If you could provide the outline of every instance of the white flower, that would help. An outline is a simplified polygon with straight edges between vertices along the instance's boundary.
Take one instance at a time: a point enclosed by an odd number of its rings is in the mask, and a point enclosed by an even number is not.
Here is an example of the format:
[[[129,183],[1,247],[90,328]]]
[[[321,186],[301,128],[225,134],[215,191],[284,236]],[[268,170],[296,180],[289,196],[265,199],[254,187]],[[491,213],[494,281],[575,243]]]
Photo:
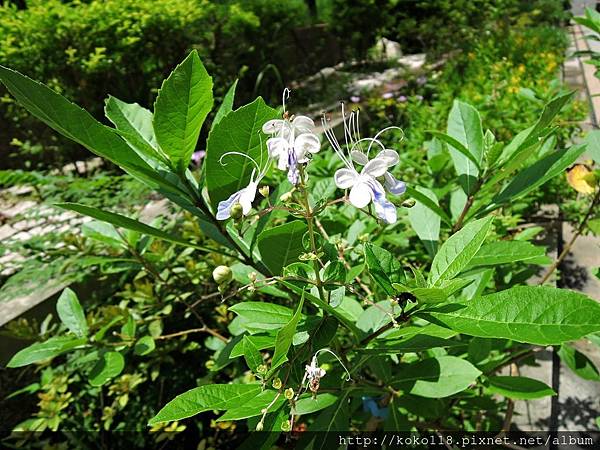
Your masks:
[[[269,159],[262,169],[254,159],[248,155],[237,152],[229,152],[222,155],[220,161],[222,165],[226,165],[221,161],[225,156],[232,155],[236,155],[248,158],[255,166],[251,174],[250,180],[247,186],[234,193],[227,199],[219,202],[216,216],[217,220],[226,220],[232,216],[232,208],[237,204],[241,205],[243,216],[247,216],[252,207],[252,203],[255,199],[259,183],[265,175],[270,164]]]
[[[262,130],[265,134],[273,135],[266,142],[270,158],[276,159],[278,169],[288,171],[288,178],[291,183],[295,185],[299,183],[299,175],[298,164],[303,164],[309,161],[309,154],[317,153],[320,149],[320,141],[318,136],[314,132],[314,121],[308,117],[300,115],[289,119],[287,111],[285,109],[285,101],[289,96],[289,89],[285,88],[282,101],[284,112],[284,118],[280,119],[270,120],[263,125]]]
[[[347,121],[342,103],[342,115],[345,134],[344,138],[349,156],[345,154],[326,119],[322,119],[323,126],[326,135],[331,145],[346,167],[336,171],[334,178],[336,185],[342,189],[350,189],[349,200],[352,205],[358,208],[364,208],[372,202],[378,217],[388,223],[395,223],[397,219],[396,208],[386,197],[384,186],[376,178],[382,178],[386,189],[391,193],[397,195],[402,194],[406,188],[405,183],[396,179],[388,172],[389,168],[397,164],[399,160],[397,152],[387,148],[377,139],[382,133],[394,127],[389,127],[376,134],[374,138],[360,138],[360,132],[358,122],[358,111],[353,111]],[[368,155],[374,143],[382,149],[378,155],[370,161]],[[359,174],[354,165],[353,161],[364,166]],[[369,143],[366,153],[362,151],[362,145],[365,141]]]

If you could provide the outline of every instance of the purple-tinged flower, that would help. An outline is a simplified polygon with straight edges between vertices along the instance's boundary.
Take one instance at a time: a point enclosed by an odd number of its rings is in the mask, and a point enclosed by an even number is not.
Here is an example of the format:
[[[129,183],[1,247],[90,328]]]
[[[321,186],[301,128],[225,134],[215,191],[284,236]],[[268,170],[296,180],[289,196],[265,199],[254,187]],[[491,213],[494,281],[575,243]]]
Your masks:
[[[194,165],[198,166],[199,165],[201,160],[206,156],[206,151],[204,150],[200,150],[194,152],[191,159],[194,164]]]
[[[407,101],[408,99],[405,95],[401,95],[396,99],[400,102],[402,102],[402,103]]]
[[[358,96],[355,95],[350,97],[350,101],[354,103],[359,103],[361,99],[359,96]]]
[[[393,98],[394,94],[391,92],[384,92],[386,93],[382,94],[382,98],[385,99],[389,99]]]

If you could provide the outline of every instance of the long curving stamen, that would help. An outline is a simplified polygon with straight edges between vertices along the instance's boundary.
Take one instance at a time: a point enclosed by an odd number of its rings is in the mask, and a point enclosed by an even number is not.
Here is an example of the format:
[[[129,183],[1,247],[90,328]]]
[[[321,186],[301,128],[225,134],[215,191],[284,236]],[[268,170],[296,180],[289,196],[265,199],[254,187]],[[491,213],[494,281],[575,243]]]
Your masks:
[[[234,155],[236,155],[244,157],[250,160],[254,165],[256,169],[256,171],[260,173],[260,167],[256,161],[255,159],[248,155],[240,152],[235,151],[231,151],[224,154],[220,157],[219,162],[222,166],[226,166],[227,164],[222,161],[225,156]]]
[[[263,167],[263,145],[261,132],[262,131],[258,130],[259,141],[260,159],[260,167],[262,167],[263,168],[259,170],[259,174],[257,179],[256,182],[259,182],[266,175],[267,171],[270,166],[271,160],[270,156],[267,149],[267,160]]]
[[[403,140],[405,136],[404,132],[400,127],[396,126],[389,126],[379,131],[372,139],[377,140],[379,136],[383,134],[385,132],[394,129],[399,130],[402,134],[400,141],[402,141]],[[368,148],[367,151],[367,156],[369,152],[373,143],[371,143]]]
[[[349,371],[341,360],[334,352],[327,348],[323,348],[314,353],[316,354],[312,357],[316,360],[320,352],[327,352],[334,356],[337,359],[344,369],[346,371],[347,375],[346,381],[350,381],[351,380],[351,376]]]
[[[349,148],[348,137],[350,137],[350,141],[352,144],[352,137],[349,130],[349,127],[346,122],[345,107],[345,106],[344,102],[341,102],[341,107],[342,115],[344,130],[344,136],[346,147],[347,148]]]
[[[340,158],[346,167],[352,169],[355,167],[351,163],[345,156],[338,141],[332,128],[328,123],[326,118],[323,116],[321,120],[323,128],[324,133],[329,142],[336,153]]]
[[[286,109],[286,99],[289,99],[291,91],[289,88],[285,87],[283,91],[282,97],[282,101],[283,113],[285,114],[287,110]]]
[[[383,143],[380,141],[374,138],[363,138],[358,141],[355,144],[351,149],[351,151],[355,151],[354,150],[357,145],[362,149],[359,144],[364,141],[368,141],[370,142],[369,146],[365,155],[368,157],[371,146],[376,143],[376,144],[380,146],[382,150],[386,149]]]

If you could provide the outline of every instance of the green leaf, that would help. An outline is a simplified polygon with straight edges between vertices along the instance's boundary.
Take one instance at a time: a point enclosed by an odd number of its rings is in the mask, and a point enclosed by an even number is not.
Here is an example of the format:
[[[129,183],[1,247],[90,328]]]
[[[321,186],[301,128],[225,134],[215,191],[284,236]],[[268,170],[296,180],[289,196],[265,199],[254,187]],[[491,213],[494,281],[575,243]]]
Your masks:
[[[274,329],[279,329],[289,322],[294,313],[290,308],[275,304],[263,302],[242,302],[229,307],[229,310],[232,311],[242,318],[244,326],[247,324],[251,330],[255,330],[259,332]]]
[[[237,78],[236,81],[232,84],[224,97],[222,102],[214,117],[213,122],[211,127],[211,131],[221,120],[224,117],[228,114],[233,110],[233,106],[235,94],[238,82]]]
[[[122,371],[125,364],[125,360],[121,353],[114,351],[109,352],[105,352],[94,366],[89,375],[89,381],[92,386],[102,386],[111,379],[119,375]]]
[[[98,122],[87,112],[47,87],[13,70],[0,66],[0,80],[17,100],[22,105],[33,115],[61,134],[85,147],[94,153],[120,166],[133,175],[139,175],[139,169],[150,168],[138,155],[115,131]]]
[[[421,192],[422,188],[417,187],[413,189],[411,186],[407,186],[406,190],[406,194],[419,202],[436,214],[447,226],[452,226],[452,222],[446,213],[432,200],[426,195]]]
[[[492,376],[488,378],[490,384],[488,388],[490,392],[502,395],[509,398],[526,400],[539,398],[556,395],[556,394],[551,388],[541,381],[525,377],[507,376]]]
[[[426,303],[440,303],[445,301],[454,293],[470,284],[473,280],[460,278],[455,278],[457,279],[448,280],[444,282],[437,287],[420,287],[411,289],[408,291],[415,296],[419,302]]]
[[[318,394],[314,399],[312,395],[304,397],[302,397],[296,402],[295,409],[295,414],[300,415],[304,415],[313,413],[319,411],[328,407],[335,403],[339,399],[336,395],[329,393]]]
[[[523,262],[531,264],[543,264],[548,262],[549,258],[547,257],[545,248],[537,246],[525,241],[500,241],[484,244],[470,261],[470,266],[480,266],[506,264],[517,262]]]
[[[127,319],[127,321],[121,328],[121,334],[126,337],[124,338],[132,339],[135,337],[136,327],[136,323],[134,317],[130,314]]]
[[[272,403],[270,410],[274,411],[287,401],[283,395],[278,395],[277,391],[268,389],[250,399],[243,402],[239,402],[233,407],[228,409],[226,413],[217,419],[217,422],[235,420],[239,420],[260,415],[262,414],[262,410]]]
[[[35,343],[15,354],[8,363],[7,367],[12,368],[21,367],[50,358],[54,357],[83,345],[88,341],[84,338],[79,338],[72,336],[55,336],[44,342],[39,343]]]
[[[205,162],[206,185],[211,204],[215,210],[219,202],[228,198],[234,193],[247,186],[252,172],[255,168],[252,162],[248,158],[237,155],[224,155],[230,152],[239,152],[250,156],[258,163],[266,164],[268,156],[264,143],[265,138],[260,135],[263,124],[267,121],[276,117],[278,112],[265,104],[261,97],[251,103],[231,112],[222,118],[212,130],[208,138]]]
[[[136,343],[134,347],[134,352],[138,355],[143,356],[148,354],[155,350],[155,341],[151,336],[147,335],[140,338]]]
[[[304,301],[304,296],[302,296],[294,315],[288,323],[280,329],[276,336],[275,349],[271,365],[271,372],[272,372],[288,360],[287,354],[292,343],[294,334],[295,334],[298,323],[301,317],[301,313]]]
[[[261,255],[262,261],[269,270],[274,274],[282,274],[284,267],[289,264],[298,260],[299,255],[305,252],[302,243],[302,237],[307,230],[307,226],[304,222],[298,221],[293,221],[281,225],[270,228],[259,234],[257,241],[257,246]]]
[[[118,99],[110,95],[105,102],[105,115],[115,126],[121,135],[138,154],[152,167],[156,168],[160,167],[164,168],[168,167],[168,161],[164,154],[159,150],[153,127],[153,113],[136,103],[129,104]]]
[[[600,130],[591,130],[585,138],[584,142],[587,144],[586,149],[586,153],[598,164],[600,164]]]
[[[400,375],[391,380],[390,386],[418,396],[432,398],[444,398],[467,389],[481,374],[479,370],[466,360],[452,356],[442,356],[440,357],[427,359],[403,366],[400,371]]]
[[[54,206],[76,212],[119,227],[138,232],[180,245],[188,247],[199,248],[194,244],[189,242],[158,229],[138,221],[119,214],[106,211],[97,208],[76,203],[58,203]]]
[[[213,104],[212,85],[212,79],[208,74],[201,61],[195,49],[174,70],[164,82],[158,94],[154,107],[154,129],[158,143],[170,160],[174,169],[183,175],[194,152],[202,125]]]
[[[585,145],[576,145],[564,150],[559,150],[550,153],[530,166],[519,172],[505,188],[492,199],[492,203],[482,214],[497,208],[501,204],[514,200],[523,196],[536,189],[551,179],[563,173],[565,169],[571,165],[585,150]]]
[[[466,343],[455,340],[424,334],[413,335],[405,339],[391,340],[376,340],[364,349],[359,349],[358,352],[365,354],[375,354],[379,355],[388,354],[397,355],[405,353],[411,353],[420,352],[436,348],[452,348],[465,347]]]
[[[428,133],[449,145],[452,149],[457,151],[463,155],[471,161],[479,171],[480,167],[480,163],[472,153],[460,142],[454,138],[444,133],[432,130],[428,130],[427,133]]]
[[[347,431],[349,426],[350,416],[348,398],[351,392],[351,389],[344,389],[341,394],[337,402],[332,406],[324,410],[316,419],[310,428],[310,431],[323,431],[327,432],[336,431]],[[316,437],[318,443],[312,448],[331,448],[329,447],[323,447],[327,440]]]
[[[86,336],[88,332],[88,327],[84,311],[75,293],[70,288],[65,288],[57,301],[56,308],[59,317],[61,321],[71,332],[80,337]]]
[[[483,158],[484,151],[483,132],[481,119],[476,109],[473,106],[455,99],[448,118],[447,134],[452,138],[462,144],[462,149],[455,147],[450,143],[449,149],[456,171],[459,177],[459,182],[466,194],[471,194],[479,174],[479,166]],[[468,158],[462,153],[466,150],[473,158]],[[478,164],[473,163],[474,159]]]
[[[470,262],[474,255],[478,252],[486,237],[491,226],[493,218],[487,217],[469,223],[463,228],[448,239],[440,248],[433,261],[428,280],[429,285],[435,287],[447,280],[451,279],[461,272]]]
[[[244,358],[248,366],[252,372],[256,372],[257,367],[263,363],[263,359],[258,349],[253,342],[248,336],[244,336],[242,341]]]
[[[405,281],[405,274],[400,264],[392,254],[386,250],[371,243],[366,243],[364,247],[365,255],[365,261],[370,274],[373,279],[384,291],[387,295],[392,296],[397,293],[391,283],[401,283]]]
[[[429,254],[433,257],[437,251],[440,231],[440,225],[441,221],[440,216],[433,211],[423,203],[417,199],[417,203],[413,207],[408,210],[408,214],[409,222],[419,238],[423,243]],[[415,189],[427,197],[438,206],[438,199],[434,192],[426,188],[417,186]]]
[[[102,242],[113,247],[122,248],[126,246],[126,244],[113,225],[100,221],[93,221],[82,224],[82,233],[85,237]]]
[[[158,414],[149,421],[148,425],[152,425],[163,422],[167,422],[184,419],[205,411],[216,410],[225,410],[247,402],[254,398],[261,392],[261,388],[259,384],[209,384],[192,389],[176,397],[168,403],[160,410]]]
[[[426,312],[416,314],[434,323],[468,335],[491,338],[502,338],[539,345],[553,345],[581,338],[588,334],[600,331],[600,305],[584,295],[571,291],[542,286],[518,286],[500,292],[472,299],[465,305],[456,304],[439,306]]]
[[[584,379],[594,381],[600,381],[600,374],[597,368],[591,360],[587,356],[580,352],[570,345],[566,344],[562,344],[558,353],[561,359],[575,374]]]
[[[309,301],[329,314],[335,317],[343,325],[354,334],[355,337],[359,337],[362,333],[356,326],[354,322],[355,321],[351,314],[347,313],[341,305],[336,308],[333,307],[328,303],[313,295],[308,292],[304,292],[304,289],[286,281],[282,281],[280,283],[299,295],[304,295],[305,299]],[[359,304],[357,305],[361,312],[363,311]]]

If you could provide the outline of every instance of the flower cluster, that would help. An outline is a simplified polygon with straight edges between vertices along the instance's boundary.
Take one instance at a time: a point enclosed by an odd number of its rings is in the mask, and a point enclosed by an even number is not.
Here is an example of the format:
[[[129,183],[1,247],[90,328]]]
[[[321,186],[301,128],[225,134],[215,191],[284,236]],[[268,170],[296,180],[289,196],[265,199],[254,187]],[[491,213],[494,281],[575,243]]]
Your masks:
[[[380,131],[372,138],[360,138],[359,111],[352,111],[347,117],[342,103],[342,116],[346,151],[343,150],[327,118],[323,117],[322,122],[325,134],[332,147],[346,167],[336,171],[334,178],[336,185],[341,189],[350,189],[349,200],[352,205],[358,208],[363,208],[373,203],[377,216],[388,224],[395,223],[397,219],[396,208],[386,197],[386,191],[397,196],[405,192],[405,183],[395,179],[388,170],[399,162],[399,157],[396,151],[386,148],[378,138],[385,132],[392,129],[401,130],[397,127],[389,127]],[[373,145],[378,147],[380,151],[373,159],[368,158]],[[354,162],[362,167],[359,173],[354,164]]]
[[[353,111],[347,116],[342,103],[342,119],[344,130],[345,151],[341,146],[328,119],[323,116],[322,121],[324,133],[332,147],[346,167],[335,171],[334,180],[337,186],[342,189],[350,189],[348,200],[354,207],[363,208],[372,203],[377,217],[389,224],[395,223],[397,219],[396,206],[386,198],[386,192],[395,195],[402,195],[406,189],[405,183],[394,178],[388,170],[400,162],[398,152],[386,148],[379,138],[385,132],[392,129],[402,130],[394,126],[383,129],[371,138],[360,138],[359,111]],[[236,155],[248,158],[254,166],[249,184],[219,203],[216,218],[220,220],[245,216],[251,209],[260,182],[266,174],[273,160],[279,170],[287,171],[287,178],[295,187],[300,181],[300,165],[305,164],[310,160],[310,156],[320,151],[321,141],[314,131],[315,125],[312,119],[304,115],[290,116],[286,109],[285,101],[289,96],[289,91],[286,87],[283,94],[283,119],[268,120],[262,127],[263,133],[271,136],[266,142],[268,156],[266,162],[258,162],[250,156],[239,152],[229,152],[223,155],[221,162],[225,156]],[[376,156],[370,160],[370,152],[373,147],[379,150]],[[359,173],[354,164],[362,166]]]

